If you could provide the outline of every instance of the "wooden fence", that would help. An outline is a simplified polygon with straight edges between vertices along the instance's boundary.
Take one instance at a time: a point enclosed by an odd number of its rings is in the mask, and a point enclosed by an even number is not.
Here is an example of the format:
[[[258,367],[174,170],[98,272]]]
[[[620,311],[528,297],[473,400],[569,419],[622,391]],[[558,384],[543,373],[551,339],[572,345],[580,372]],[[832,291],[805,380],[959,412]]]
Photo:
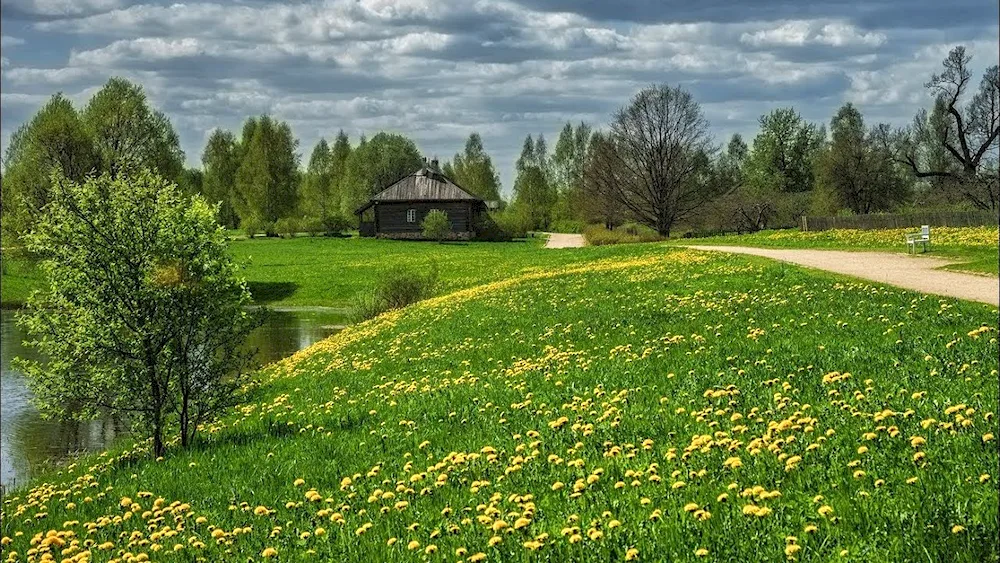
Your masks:
[[[952,227],[981,226],[998,225],[998,214],[994,212],[978,211],[970,212],[928,212],[904,214],[876,214],[845,216],[814,217],[802,216],[799,224],[801,231],[819,231],[833,229],[861,229],[866,230],[879,229],[910,228],[925,225],[941,227],[945,226]]]

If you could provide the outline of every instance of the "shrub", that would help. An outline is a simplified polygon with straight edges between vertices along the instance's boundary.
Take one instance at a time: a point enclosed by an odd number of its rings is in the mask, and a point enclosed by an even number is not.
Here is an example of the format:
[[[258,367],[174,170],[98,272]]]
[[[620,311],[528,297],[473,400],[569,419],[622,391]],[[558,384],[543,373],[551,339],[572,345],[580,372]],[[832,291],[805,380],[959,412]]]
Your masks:
[[[514,206],[506,208],[503,212],[490,215],[498,226],[512,238],[523,238],[527,236],[527,232],[530,228],[530,218],[524,214],[519,212]]]
[[[421,224],[422,230],[422,234],[425,238],[435,240],[441,242],[451,234],[451,225],[446,213],[441,210],[433,209],[426,215]]]
[[[290,217],[284,217],[277,220],[274,224],[273,231],[283,237],[292,238],[300,230],[301,222],[298,218]]]
[[[438,270],[436,264],[432,264],[430,271],[425,274],[421,274],[406,266],[395,266],[380,275],[380,280],[376,286],[365,292],[361,293],[354,298],[351,308],[351,315],[354,321],[358,322],[372,318],[384,312],[404,307],[430,297],[433,293],[438,281]]]
[[[476,239],[480,241],[501,242],[510,241],[513,237],[510,233],[503,229],[497,222],[494,217],[499,213],[490,213],[480,217],[475,225]]]
[[[351,228],[352,224],[347,218],[339,214],[335,214],[324,218],[322,221],[327,233],[340,233]]]
[[[319,217],[309,216],[301,219],[299,227],[302,232],[308,233],[312,236],[317,236],[317,235],[325,232],[325,227]]]
[[[275,224],[255,217],[251,217],[242,221],[241,226],[248,238],[252,238],[258,234],[270,235],[275,233]]]
[[[582,233],[585,227],[585,223],[582,221],[566,219],[561,219],[552,222],[549,229],[551,232],[562,233]]]
[[[664,239],[647,227],[634,224],[625,224],[614,230],[609,230],[601,225],[589,225],[583,230],[583,234],[589,245],[595,246],[616,244],[650,242]]]

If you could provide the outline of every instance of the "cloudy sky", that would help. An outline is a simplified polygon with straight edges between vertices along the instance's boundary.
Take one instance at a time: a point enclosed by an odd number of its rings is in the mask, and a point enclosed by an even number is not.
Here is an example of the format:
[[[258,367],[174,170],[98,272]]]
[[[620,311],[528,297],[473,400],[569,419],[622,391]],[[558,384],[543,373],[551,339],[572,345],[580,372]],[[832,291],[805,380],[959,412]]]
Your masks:
[[[552,148],[561,125],[568,120],[604,125],[610,113],[646,84],[664,82],[690,89],[703,108],[719,141],[735,131],[752,138],[759,115],[775,107],[794,106],[809,120],[827,122],[837,106],[848,100],[860,105],[867,119],[902,124],[929,101],[923,85],[953,45],[964,44],[972,55],[977,85],[983,68],[998,62],[998,6],[996,0],[790,0],[723,2],[716,0],[347,0],[267,2],[249,0],[129,3],[121,0],[2,0],[2,52],[0,80],[2,142],[54,92],[63,91],[81,106],[109,76],[120,75],[142,82],[153,103],[168,114],[179,134],[189,165],[198,165],[207,134],[215,127],[237,129],[246,116],[268,112],[288,121],[299,138],[304,162],[316,140],[344,128],[354,141],[361,132],[398,131],[412,136],[425,156],[451,157],[471,131],[478,131],[499,168],[505,191],[510,189],[513,165],[525,134],[544,133]]]

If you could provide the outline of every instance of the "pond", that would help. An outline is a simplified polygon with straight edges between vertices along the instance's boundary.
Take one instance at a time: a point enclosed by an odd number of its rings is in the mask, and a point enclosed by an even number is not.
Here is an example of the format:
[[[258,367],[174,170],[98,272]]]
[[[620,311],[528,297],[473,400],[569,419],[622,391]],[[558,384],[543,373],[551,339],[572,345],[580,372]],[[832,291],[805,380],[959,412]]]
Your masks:
[[[1,310],[0,315],[0,416],[0,484],[5,488],[22,484],[30,478],[33,472],[52,462],[57,462],[72,454],[83,451],[103,450],[121,431],[112,419],[84,422],[62,422],[42,419],[31,403],[31,394],[23,375],[11,367],[14,357],[33,357],[33,350],[22,346],[26,335],[15,323],[15,311]],[[345,322],[344,313],[335,309],[319,308],[273,309],[260,327],[249,337],[249,344],[257,349],[257,359],[263,364],[284,358],[340,330]]]

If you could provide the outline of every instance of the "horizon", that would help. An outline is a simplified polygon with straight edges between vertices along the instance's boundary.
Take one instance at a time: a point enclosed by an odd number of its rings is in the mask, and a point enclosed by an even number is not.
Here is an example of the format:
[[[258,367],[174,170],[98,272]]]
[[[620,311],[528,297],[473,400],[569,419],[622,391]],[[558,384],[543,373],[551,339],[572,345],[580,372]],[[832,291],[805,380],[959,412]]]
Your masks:
[[[217,127],[238,132],[245,118],[265,112],[289,123],[299,142],[302,169],[320,136],[330,141],[343,128],[355,146],[360,136],[389,130],[410,136],[427,159],[451,160],[471,132],[479,132],[500,176],[503,196],[510,196],[515,162],[525,136],[544,134],[551,150],[564,123],[583,121],[604,129],[612,112],[648,83],[665,83],[686,88],[701,105],[718,145],[736,132],[752,143],[760,115],[778,107],[793,107],[808,121],[827,124],[839,105],[852,101],[869,123],[907,124],[918,109],[930,106],[931,96],[923,86],[955,44],[966,45],[976,86],[984,68],[997,63],[998,7],[967,0],[960,6],[882,1],[864,8],[825,2],[802,8],[792,3],[735,6],[717,10],[703,3],[659,8],[640,0],[617,3],[612,10],[595,1],[529,0],[502,3],[342,1],[273,5],[263,2],[165,4],[94,0],[69,4],[55,0],[4,0],[0,72],[0,143],[5,152],[11,134],[59,90],[79,107],[113,75],[141,83],[154,106],[165,113],[179,135],[188,167],[198,167],[209,132]]]

